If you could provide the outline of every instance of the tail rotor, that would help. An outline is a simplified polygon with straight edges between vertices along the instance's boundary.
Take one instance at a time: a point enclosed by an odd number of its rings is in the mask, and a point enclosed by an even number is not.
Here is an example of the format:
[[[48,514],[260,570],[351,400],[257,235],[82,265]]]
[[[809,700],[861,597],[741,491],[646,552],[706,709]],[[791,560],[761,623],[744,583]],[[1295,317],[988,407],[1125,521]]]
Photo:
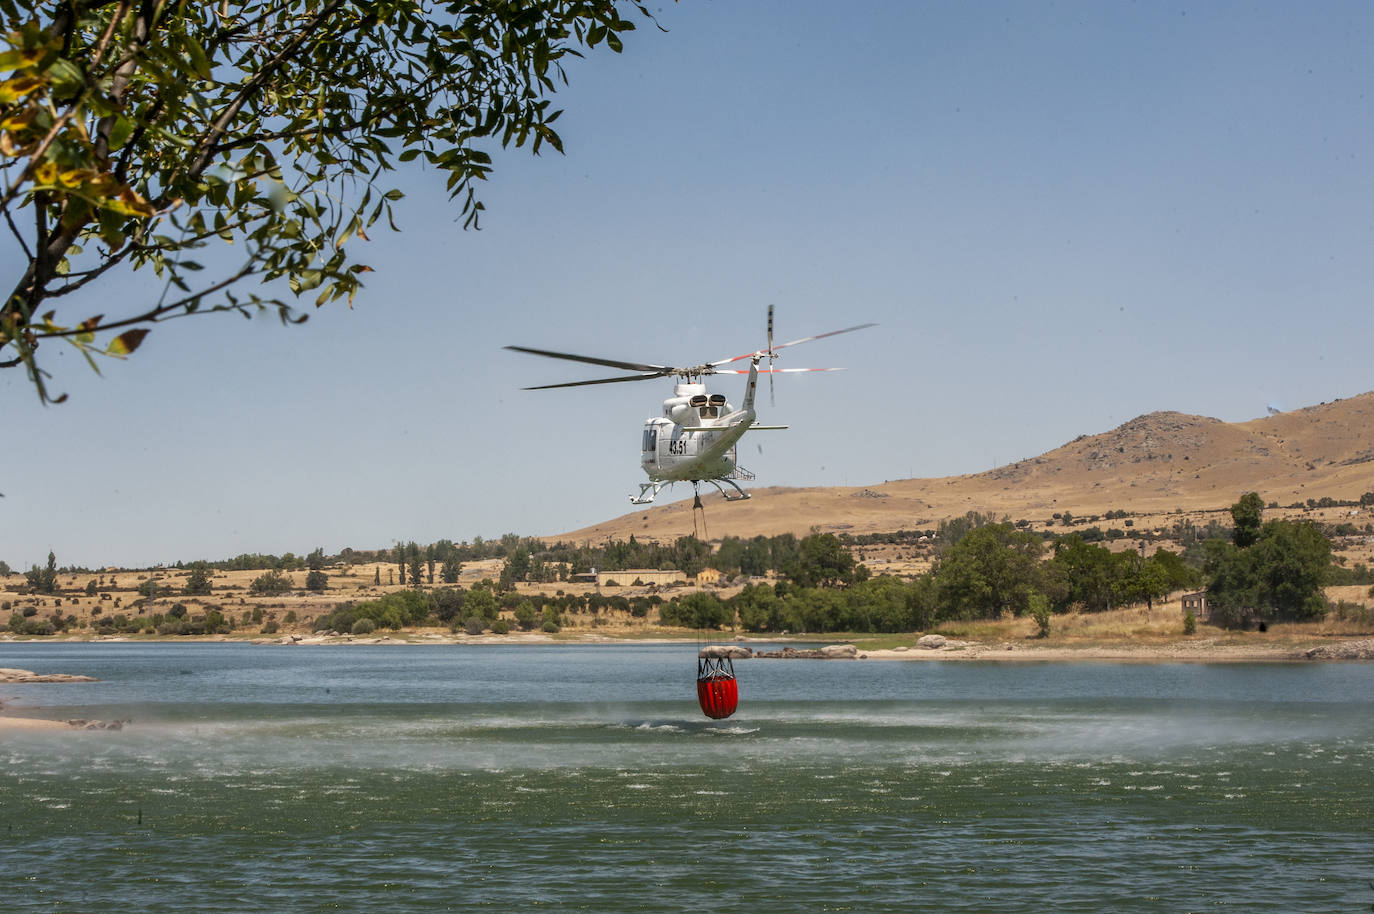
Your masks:
[[[773,364],[777,356],[773,346],[774,307],[771,303],[768,308],[767,321],[767,352],[769,363],[770,409],[775,407],[775,396]]]

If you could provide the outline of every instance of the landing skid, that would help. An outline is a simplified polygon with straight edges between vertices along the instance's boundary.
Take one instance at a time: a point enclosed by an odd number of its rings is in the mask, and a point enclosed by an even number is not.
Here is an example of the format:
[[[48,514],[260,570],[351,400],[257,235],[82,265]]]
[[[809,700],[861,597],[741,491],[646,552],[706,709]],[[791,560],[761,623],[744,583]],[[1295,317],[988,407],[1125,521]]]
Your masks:
[[[715,486],[726,501],[732,501],[745,500],[751,498],[750,494],[741,489],[732,479],[726,478],[704,480]],[[727,483],[736,494],[732,496],[722,487],[721,482]]]
[[[725,500],[730,502],[750,499],[750,494],[741,489],[731,478],[722,478],[702,480],[714,486],[720,493]],[[640,492],[638,496],[631,496],[631,503],[637,505],[643,505],[652,503],[659,492],[664,488],[672,485],[672,481],[655,481],[657,482],[640,483]],[[729,487],[734,492],[733,496],[721,483]],[[694,485],[702,481],[693,480]]]
[[[672,484],[669,482],[651,482],[640,484],[640,493],[638,497],[631,496],[631,503],[637,505],[650,504],[662,488]]]

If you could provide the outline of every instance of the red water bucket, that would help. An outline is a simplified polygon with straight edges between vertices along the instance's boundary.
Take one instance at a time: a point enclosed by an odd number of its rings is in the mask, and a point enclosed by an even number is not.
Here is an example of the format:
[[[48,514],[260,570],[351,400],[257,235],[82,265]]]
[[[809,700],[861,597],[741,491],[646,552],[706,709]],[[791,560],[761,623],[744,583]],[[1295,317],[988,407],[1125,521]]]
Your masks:
[[[738,703],[738,694],[737,681],[732,677],[728,679],[720,678],[697,681],[698,701],[703,712],[708,718],[719,719],[728,718],[736,711]]]
[[[738,687],[729,658],[699,658],[698,665],[697,690],[700,707],[707,717],[714,719],[728,718],[736,711],[738,704]]]

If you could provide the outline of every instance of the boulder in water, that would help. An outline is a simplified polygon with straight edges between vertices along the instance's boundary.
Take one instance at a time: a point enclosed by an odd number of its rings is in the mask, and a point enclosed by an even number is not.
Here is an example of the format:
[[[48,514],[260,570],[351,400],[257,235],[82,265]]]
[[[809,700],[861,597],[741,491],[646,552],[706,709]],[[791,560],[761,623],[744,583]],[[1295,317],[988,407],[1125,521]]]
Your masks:
[[[7,668],[0,668],[0,683],[44,683],[67,682],[90,682],[99,681],[92,677],[72,674],[39,674],[26,670]]]

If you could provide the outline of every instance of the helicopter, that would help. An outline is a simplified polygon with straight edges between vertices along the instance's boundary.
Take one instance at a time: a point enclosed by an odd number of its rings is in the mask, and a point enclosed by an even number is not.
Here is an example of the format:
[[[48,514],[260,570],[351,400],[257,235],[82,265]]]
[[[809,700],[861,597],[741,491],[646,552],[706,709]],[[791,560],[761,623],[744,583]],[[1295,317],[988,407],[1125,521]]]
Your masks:
[[[662,415],[645,419],[641,440],[641,467],[650,481],[639,483],[640,493],[629,498],[633,505],[651,504],[661,490],[677,482],[691,481],[699,499],[699,486],[703,481],[715,487],[726,501],[738,501],[751,497],[736,481],[754,479],[754,475],[736,463],[736,444],[747,430],[780,430],[788,427],[757,424],[754,406],[758,374],[769,374],[771,397],[773,374],[843,370],[834,368],[774,368],[780,349],[874,326],[868,323],[777,344],[773,343],[773,306],[768,307],[767,348],[742,355],[688,367],[679,367],[600,358],[519,346],[504,347],[511,351],[620,369],[635,374],[527,387],[528,391],[676,377],[673,396],[663,401]],[[748,374],[741,407],[736,409],[722,393],[709,393],[703,379],[715,374]],[[750,363],[748,369],[724,367],[746,360]],[[768,367],[759,367],[766,358]]]

